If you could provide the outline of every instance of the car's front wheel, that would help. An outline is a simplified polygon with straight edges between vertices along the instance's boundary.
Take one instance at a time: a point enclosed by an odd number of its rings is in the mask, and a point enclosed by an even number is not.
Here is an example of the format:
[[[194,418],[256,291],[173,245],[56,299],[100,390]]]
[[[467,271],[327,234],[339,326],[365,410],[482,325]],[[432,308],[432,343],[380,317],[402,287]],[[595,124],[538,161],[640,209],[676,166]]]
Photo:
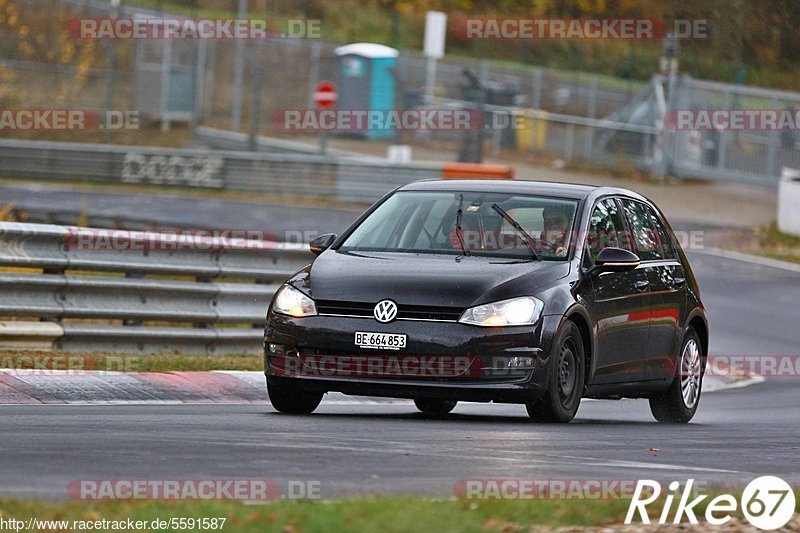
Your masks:
[[[433,399],[421,398],[419,399],[415,399],[414,402],[418,410],[424,414],[431,416],[443,416],[451,412],[457,406],[457,401],[453,400]]]
[[[279,381],[267,377],[267,390],[269,398],[273,408],[282,413],[291,414],[310,414],[317,408],[321,401],[324,393],[307,391],[292,383],[283,380]]]
[[[570,321],[565,323],[555,342],[549,366],[548,389],[543,397],[535,403],[526,404],[526,409],[532,420],[539,422],[551,422],[566,423],[571,421],[576,415],[583,393],[585,378],[585,352],[581,335],[577,325]]]
[[[650,405],[651,411],[656,420],[663,423],[688,423],[694,416],[698,407],[702,388],[703,368],[705,363],[699,338],[695,330],[691,328],[687,333],[682,345],[677,368],[677,375],[667,392],[650,398]]]

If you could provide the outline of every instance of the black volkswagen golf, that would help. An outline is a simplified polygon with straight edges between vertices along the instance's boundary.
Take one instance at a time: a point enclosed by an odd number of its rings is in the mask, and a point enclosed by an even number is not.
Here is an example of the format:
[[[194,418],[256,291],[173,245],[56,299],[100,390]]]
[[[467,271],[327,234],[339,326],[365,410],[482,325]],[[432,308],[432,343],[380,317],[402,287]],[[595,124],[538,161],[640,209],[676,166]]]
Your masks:
[[[420,412],[443,417],[460,401],[522,403],[535,421],[568,422],[575,416],[582,398],[648,398],[654,418],[662,422],[689,422],[698,408],[708,348],[708,325],[696,281],[676,237],[660,211],[644,197],[624,189],[520,181],[456,180],[416,182],[396,189],[370,208],[340,236],[325,234],[311,243],[315,261],[291,277],[276,293],[268,309],[265,339],[265,360],[268,394],[275,409],[289,414],[314,412],[326,392],[413,399]]]

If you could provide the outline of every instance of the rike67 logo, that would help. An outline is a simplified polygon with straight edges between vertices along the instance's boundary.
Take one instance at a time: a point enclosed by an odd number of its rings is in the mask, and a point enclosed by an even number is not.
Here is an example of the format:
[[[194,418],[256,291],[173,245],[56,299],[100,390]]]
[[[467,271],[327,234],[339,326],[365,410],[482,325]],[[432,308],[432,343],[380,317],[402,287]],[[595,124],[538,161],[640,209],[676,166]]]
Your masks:
[[[774,530],[783,527],[791,520],[795,510],[795,495],[790,485],[780,478],[772,476],[764,476],[751,481],[742,492],[740,503],[733,495],[727,494],[718,495],[706,503],[704,516],[705,522],[710,525],[719,526],[726,524],[739,509],[751,525],[762,530]],[[694,480],[689,478],[682,490],[679,481],[672,481],[668,486],[670,492],[666,494],[657,523],[663,525],[681,523],[684,519],[694,526],[699,524],[695,508],[707,499],[709,495],[700,495],[692,500]],[[631,524],[637,512],[642,523],[650,525],[651,519],[646,507],[659,501],[662,495],[662,484],[653,480],[640,480],[637,484],[624,524]]]

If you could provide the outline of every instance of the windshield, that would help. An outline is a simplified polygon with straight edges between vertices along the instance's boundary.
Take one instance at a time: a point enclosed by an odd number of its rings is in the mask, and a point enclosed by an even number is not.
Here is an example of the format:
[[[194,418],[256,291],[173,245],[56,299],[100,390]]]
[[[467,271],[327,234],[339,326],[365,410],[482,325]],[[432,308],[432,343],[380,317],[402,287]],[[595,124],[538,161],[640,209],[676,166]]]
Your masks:
[[[473,255],[533,259],[554,261],[567,259],[577,208],[577,201],[552,197],[480,192],[398,191],[374,211],[351,233],[340,247],[340,251],[368,251]],[[529,235],[530,240],[501,215],[503,210]],[[457,231],[459,219],[461,231]]]

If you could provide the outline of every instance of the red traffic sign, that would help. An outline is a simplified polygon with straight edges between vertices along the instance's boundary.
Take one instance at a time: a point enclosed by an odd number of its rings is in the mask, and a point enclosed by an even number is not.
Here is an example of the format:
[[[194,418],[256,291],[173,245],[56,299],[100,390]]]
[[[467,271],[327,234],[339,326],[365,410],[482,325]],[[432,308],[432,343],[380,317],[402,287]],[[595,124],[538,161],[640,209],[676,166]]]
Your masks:
[[[334,106],[338,99],[338,95],[335,84],[328,82],[322,82],[317,85],[313,95],[313,101],[317,108],[321,110],[329,109]]]

